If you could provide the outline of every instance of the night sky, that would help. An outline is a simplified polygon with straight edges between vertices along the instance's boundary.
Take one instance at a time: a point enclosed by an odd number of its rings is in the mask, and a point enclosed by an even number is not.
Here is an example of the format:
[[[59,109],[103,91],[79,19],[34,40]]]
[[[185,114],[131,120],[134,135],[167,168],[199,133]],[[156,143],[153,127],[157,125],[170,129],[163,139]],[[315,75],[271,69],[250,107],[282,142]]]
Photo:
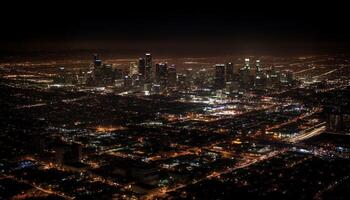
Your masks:
[[[327,4],[318,2],[310,3],[301,2],[261,3],[257,4],[253,1],[242,4],[235,3],[227,4],[216,1],[205,3],[191,3],[184,1],[175,1],[160,3],[145,1],[130,1],[130,3],[110,3],[99,1],[79,1],[74,3],[66,1],[46,2],[40,2],[30,2],[4,3],[2,12],[0,12],[2,28],[0,41],[1,45],[0,50],[2,54],[13,54],[27,52],[64,52],[84,50],[99,50],[113,51],[117,53],[132,54],[149,51],[171,55],[204,55],[238,53],[266,54],[313,53],[348,53],[350,45],[350,35],[347,6],[339,4]]]

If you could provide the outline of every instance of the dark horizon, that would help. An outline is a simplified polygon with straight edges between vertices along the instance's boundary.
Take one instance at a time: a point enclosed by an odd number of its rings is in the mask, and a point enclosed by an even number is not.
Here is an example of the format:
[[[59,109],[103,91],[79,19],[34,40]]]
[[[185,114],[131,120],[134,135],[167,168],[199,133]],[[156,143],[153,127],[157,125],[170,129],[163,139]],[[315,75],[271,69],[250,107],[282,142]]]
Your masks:
[[[340,4],[327,5],[323,4],[316,6],[311,3],[298,3],[279,5],[271,3],[251,3],[251,5],[207,4],[182,3],[165,5],[145,2],[132,5],[125,3],[120,5],[100,2],[70,3],[66,2],[54,3],[33,2],[16,5],[8,3],[5,11],[1,13],[2,25],[7,28],[0,34],[0,54],[4,56],[29,53],[46,52],[102,51],[113,51],[117,54],[135,55],[145,51],[174,56],[191,55],[251,54],[270,54],[285,55],[296,54],[349,53],[350,41],[347,37],[350,33],[347,23],[346,9]]]

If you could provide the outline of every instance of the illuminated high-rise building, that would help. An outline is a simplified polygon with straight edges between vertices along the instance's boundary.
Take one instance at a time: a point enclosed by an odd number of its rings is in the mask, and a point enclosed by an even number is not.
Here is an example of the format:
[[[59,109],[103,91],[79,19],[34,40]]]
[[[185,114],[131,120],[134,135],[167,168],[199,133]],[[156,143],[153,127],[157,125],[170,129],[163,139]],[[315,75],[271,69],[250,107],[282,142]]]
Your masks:
[[[130,88],[132,85],[132,78],[129,76],[124,76],[124,87],[126,88]]]
[[[87,81],[89,85],[97,85],[101,86],[110,85],[114,84],[115,78],[116,78],[115,75],[113,68],[111,64],[102,64],[102,62],[99,58],[97,54],[94,54],[93,67],[91,72],[92,72],[90,77]]]
[[[129,76],[131,77],[136,74],[138,74],[138,65],[134,62],[130,62],[129,67]]]
[[[155,83],[158,84],[159,84],[160,80],[161,73],[161,69],[163,65],[163,63],[156,63],[155,66]]]
[[[273,67],[271,77],[274,87],[279,86],[280,84],[280,79],[281,75],[280,77],[281,74],[279,70],[276,70],[274,66]]]
[[[260,74],[262,72],[260,64],[260,60],[256,60],[256,75]]]
[[[129,77],[131,77],[133,85],[132,83],[132,85],[138,86],[140,85],[139,76],[138,68],[138,64],[135,63],[137,62],[130,62],[129,67]]]
[[[188,90],[189,87],[187,83],[187,78],[186,74],[178,74],[178,81],[177,83],[178,89],[183,90]]]
[[[225,86],[225,65],[223,64],[216,64],[215,67],[215,72],[214,85],[215,89],[223,89]]]
[[[260,65],[260,60],[256,60],[256,65],[254,81],[254,88],[257,90],[264,90],[266,87],[266,76],[263,72]]]
[[[166,88],[167,84],[167,78],[168,72],[167,63],[157,63],[156,65],[155,80],[157,84],[159,84],[161,89],[162,89]]]
[[[94,54],[94,60],[93,61],[94,67],[98,67],[102,65],[102,62],[99,58],[98,54]]]
[[[244,66],[240,69],[240,75],[239,73],[240,81],[241,88],[245,89],[249,89],[251,85],[250,82],[251,84],[250,73],[250,66],[249,62],[250,60],[249,58],[245,58]]]
[[[196,74],[195,85],[199,87],[200,88],[208,88],[208,87],[210,84],[211,79],[210,81],[211,77],[212,79],[210,72],[209,74],[206,68],[203,68],[199,70]]]
[[[176,87],[177,79],[176,69],[175,65],[171,65],[168,69],[168,87]]]
[[[226,64],[226,82],[229,82],[233,80],[234,72],[234,67],[233,63],[230,62]]]
[[[152,55],[150,53],[146,53],[145,56],[145,82],[147,83],[151,83],[152,81]]]
[[[250,70],[250,62],[249,64],[250,60],[249,58],[245,58],[245,62],[244,67],[246,70]]]
[[[194,79],[193,81],[194,74],[194,70],[191,68],[187,68],[186,71],[185,75],[186,77],[186,85],[187,89],[190,89],[194,84]]]
[[[144,78],[145,75],[146,63],[144,58],[139,58],[138,63],[138,73]]]

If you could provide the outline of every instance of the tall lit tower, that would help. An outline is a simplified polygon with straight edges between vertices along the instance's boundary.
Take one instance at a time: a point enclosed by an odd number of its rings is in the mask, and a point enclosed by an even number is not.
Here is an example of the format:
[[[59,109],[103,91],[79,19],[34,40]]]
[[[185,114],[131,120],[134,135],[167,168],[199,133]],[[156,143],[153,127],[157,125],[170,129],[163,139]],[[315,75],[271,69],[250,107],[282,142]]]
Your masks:
[[[245,62],[244,67],[246,70],[250,70],[250,64],[249,66],[250,59],[249,58],[245,58]]]
[[[226,64],[226,82],[229,82],[233,80],[234,72],[234,67],[233,63],[230,62]]]
[[[138,64],[137,66],[136,62],[130,62],[129,65],[129,76],[133,77],[132,76],[139,73],[138,70]]]
[[[94,67],[98,67],[102,65],[102,62],[99,58],[98,54],[94,54],[94,60],[93,61]]]
[[[145,59],[143,58],[139,58],[138,63],[138,68],[139,78],[142,84],[144,82],[145,78],[145,74],[146,70],[145,72],[146,66]]]
[[[261,60],[256,60],[256,74],[259,74],[261,72],[260,61]]]
[[[152,81],[152,57],[150,53],[146,53],[145,56],[145,82],[147,83],[151,83]]]
[[[176,69],[175,65],[171,65],[168,69],[168,86],[171,87],[176,87],[177,79]]]
[[[241,87],[245,89],[249,89],[250,87],[250,69],[249,60],[250,62],[249,58],[245,58],[244,66],[240,69],[240,81]]]
[[[266,76],[263,72],[260,65],[260,60],[256,60],[256,66],[254,82],[254,88],[258,90],[265,90],[266,88]]]
[[[225,65],[223,64],[216,64],[215,67],[215,79],[214,77],[215,83],[215,89],[223,89],[225,86]]]
[[[155,79],[156,83],[160,85],[161,89],[165,89],[167,85],[168,74],[168,70],[167,63],[158,63],[156,64],[156,68]]]

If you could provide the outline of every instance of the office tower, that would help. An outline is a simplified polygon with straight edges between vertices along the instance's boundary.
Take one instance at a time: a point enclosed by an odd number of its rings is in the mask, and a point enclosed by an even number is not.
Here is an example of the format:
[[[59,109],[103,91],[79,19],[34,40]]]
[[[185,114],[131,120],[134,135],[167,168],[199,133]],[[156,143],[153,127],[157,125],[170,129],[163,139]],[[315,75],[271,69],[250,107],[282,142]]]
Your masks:
[[[208,88],[208,87],[210,84],[210,79],[212,78],[210,73],[208,73],[207,69],[204,68],[197,71],[195,80],[194,80],[195,82],[194,83],[197,87],[202,88]]]
[[[262,72],[260,64],[260,60],[256,60],[256,75],[258,75]]]
[[[229,82],[233,80],[234,72],[234,67],[233,63],[230,62],[226,64],[226,82]]]
[[[215,89],[223,89],[225,86],[225,65],[223,64],[216,64],[215,67],[215,74],[214,83],[215,81],[214,85]]]
[[[240,86],[238,81],[232,81],[231,83],[230,81],[229,87],[230,91],[229,89],[230,94],[238,94],[240,87],[238,86]]]
[[[250,63],[249,65],[250,59],[249,58],[245,58],[245,62],[244,67],[245,69],[250,71]]]
[[[280,75],[279,71],[276,70],[274,66],[272,66],[267,72],[267,88],[271,89],[275,89],[279,88],[280,84]]]
[[[143,79],[144,79],[145,76],[146,62],[144,58],[139,58],[138,63],[138,72]]]
[[[186,84],[187,82],[187,78],[186,74],[178,74],[178,80],[177,85],[180,90],[186,90],[188,89],[188,85]]]
[[[152,67],[152,55],[150,53],[146,53],[145,56],[145,61],[146,67]]]
[[[102,65],[102,62],[99,58],[98,54],[94,54],[94,60],[93,61],[94,67],[98,67]]]
[[[130,88],[132,85],[132,78],[131,77],[127,75],[128,76],[124,76],[124,87],[126,88]]]
[[[266,82],[267,80],[265,74],[259,74],[261,75],[256,75],[254,81],[254,88],[257,90],[265,90],[266,88]]]
[[[87,80],[87,76],[85,71],[79,70],[78,75],[77,73],[78,80],[78,84],[83,85],[85,85]]]
[[[103,64],[99,71],[100,71],[100,75],[102,76],[102,84],[104,85],[108,85],[113,84],[115,79],[115,74],[114,76],[112,65],[108,64]]]
[[[145,56],[145,82],[147,83],[151,83],[152,81],[152,57],[150,53],[146,53]]]
[[[233,86],[231,81],[230,81],[226,82],[226,83],[225,87],[226,91],[227,94],[231,94],[233,90]]]
[[[261,71],[260,60],[256,60],[256,67],[254,81],[254,88],[257,90],[265,90],[266,84],[266,77],[262,70]]]
[[[167,68],[167,63],[157,63],[156,66],[155,80],[157,84],[159,84],[161,89],[162,89],[166,88],[167,84],[167,77],[168,73]]]
[[[192,68],[187,68],[186,71],[185,75],[186,77],[186,82],[185,80],[186,88],[189,89],[193,86],[194,80],[193,81],[194,72]]]
[[[94,67],[92,71],[92,80],[88,82],[93,85],[102,86],[110,85],[114,84],[115,78],[115,76],[112,65],[108,64],[102,64],[102,63],[101,59],[100,61],[97,55],[95,53],[94,58]]]
[[[134,62],[130,62],[129,65],[129,76],[132,77],[134,75],[139,73],[138,70],[138,65]]]
[[[251,61],[247,58],[246,57],[244,64],[244,65],[240,70],[239,79],[240,77],[240,84],[242,89],[249,89],[251,85],[250,84],[251,81],[250,76],[250,68],[249,61]]]
[[[130,62],[129,67],[129,71],[128,75],[131,79],[132,81],[132,85],[138,86],[140,85],[139,78],[138,68],[138,64],[135,63],[137,62]]]
[[[155,83],[159,84],[160,80],[161,72],[161,70],[163,63],[156,63],[155,68]]]
[[[177,79],[176,69],[175,65],[171,65],[168,69],[168,87],[176,87]]]

